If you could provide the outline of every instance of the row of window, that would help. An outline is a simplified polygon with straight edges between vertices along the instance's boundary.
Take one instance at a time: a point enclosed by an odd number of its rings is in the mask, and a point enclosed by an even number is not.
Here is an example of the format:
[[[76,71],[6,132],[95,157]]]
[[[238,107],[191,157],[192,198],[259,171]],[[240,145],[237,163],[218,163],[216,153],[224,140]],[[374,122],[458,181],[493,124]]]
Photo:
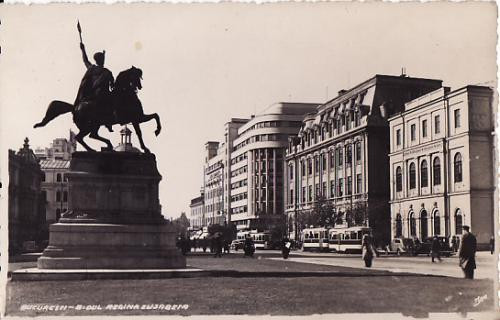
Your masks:
[[[222,206],[222,202],[217,202],[217,203],[205,205],[205,212],[208,212],[217,211],[221,210]]]
[[[344,185],[345,178],[339,178],[336,185],[334,180],[330,181],[329,184],[330,189],[328,194],[327,186],[327,182],[323,182],[320,187],[319,182],[315,186],[315,193],[316,197],[321,196],[333,198],[336,197],[342,197],[344,194],[344,190],[346,195],[352,195],[353,191],[353,185],[352,176],[347,176],[347,183]],[[313,186],[309,185],[306,190],[306,186],[302,187],[301,201],[302,203],[309,202],[313,201]],[[362,175],[357,173],[356,178],[356,183],[354,192],[358,194],[362,193]],[[294,203],[294,196],[295,192],[292,188],[290,191],[289,203],[292,204]]]
[[[462,182],[463,178],[462,171],[462,157],[460,153],[456,153],[454,159],[454,183]],[[434,186],[441,184],[441,169],[440,158],[436,157],[433,161],[432,171],[433,180],[432,182]],[[424,188],[428,187],[429,183],[428,178],[428,166],[426,160],[422,160],[420,167],[420,187]],[[416,189],[416,167],[413,161],[409,166],[409,189]],[[399,165],[396,169],[396,191],[401,192],[403,187],[402,186],[402,170]]]
[[[231,172],[231,177],[234,177],[247,172],[247,166],[244,166]]]
[[[303,123],[300,121],[263,121],[265,122],[260,122],[252,126],[241,133],[240,132],[240,136],[247,132],[255,129],[264,128],[285,127],[297,127],[301,125]]]
[[[247,199],[247,192],[245,192],[232,196],[231,197],[231,201],[234,202],[232,201],[237,201]]]
[[[67,202],[68,200],[68,193],[69,192],[65,191],[61,193],[61,191],[57,191],[56,194],[56,202],[61,202],[62,199],[62,202]],[[62,198],[61,200],[61,196],[62,194]]]
[[[349,167],[352,163],[353,144],[348,144],[347,146],[341,147],[336,148],[334,152],[329,152],[330,167],[332,170],[335,166],[339,167],[344,165],[344,159],[346,164]],[[301,160],[301,174],[303,177],[307,175],[312,175],[313,171],[313,162],[314,164],[314,170],[317,174],[320,171],[327,171],[327,154],[324,153],[318,156],[314,156],[314,161],[310,158],[306,160]],[[355,147],[355,160],[358,164],[361,160],[361,142],[357,141],[354,145]],[[289,175],[290,179],[293,179],[294,172],[293,165],[289,165]],[[344,148],[345,150],[345,160],[344,157]],[[306,161],[307,163],[307,172],[306,169]]]
[[[61,173],[57,173],[56,176],[56,182],[64,182],[68,181],[67,177],[63,174]],[[40,181],[45,182],[46,180],[46,174],[44,171],[42,174],[42,180]]]
[[[247,154],[245,153],[233,159],[231,159],[231,165],[233,165],[239,162],[247,159]]]
[[[232,214],[246,213],[247,211],[247,205],[243,205],[245,206],[241,206],[234,208],[232,208]]]
[[[237,145],[233,148],[233,151],[236,151],[241,148],[249,144],[257,142],[274,141],[288,141],[288,139],[289,135],[285,134],[262,134],[260,135],[256,135],[249,138],[243,141]]]
[[[242,180],[231,184],[231,190],[234,189],[242,187],[247,185],[247,180],[245,179],[246,180]]]
[[[422,210],[420,213],[420,218],[415,218],[415,215],[413,211],[408,212],[408,233],[410,236],[417,237],[417,220],[420,220],[420,238],[423,239],[427,238],[429,236],[428,227],[428,216],[426,210]],[[432,215],[433,233],[435,235],[441,235],[441,231],[442,232],[440,215],[438,210],[434,210]],[[463,217],[459,208],[455,213],[455,234],[458,235],[462,234]],[[403,223],[401,214],[397,214],[395,221],[395,237],[402,237],[403,235],[402,231],[403,227]],[[449,235],[449,216],[445,215],[444,220],[445,218],[445,231],[444,235]]]
[[[434,134],[439,134],[441,131],[441,122],[440,115],[434,115]],[[461,127],[461,120],[460,109],[456,109],[454,112],[454,125],[455,129]],[[428,121],[429,120],[425,119],[421,121],[421,129],[422,137],[425,138],[428,136]],[[416,124],[410,124],[410,141],[416,141]],[[403,143],[402,142],[401,129],[396,129],[396,145],[399,146]]]
[[[315,129],[309,130],[303,133],[301,137],[300,142],[302,149],[304,149],[317,143],[333,137],[336,133],[337,135],[356,127],[360,126],[361,122],[360,123],[361,116],[360,112],[348,111],[344,115],[338,116],[334,119],[322,124],[319,128]]]

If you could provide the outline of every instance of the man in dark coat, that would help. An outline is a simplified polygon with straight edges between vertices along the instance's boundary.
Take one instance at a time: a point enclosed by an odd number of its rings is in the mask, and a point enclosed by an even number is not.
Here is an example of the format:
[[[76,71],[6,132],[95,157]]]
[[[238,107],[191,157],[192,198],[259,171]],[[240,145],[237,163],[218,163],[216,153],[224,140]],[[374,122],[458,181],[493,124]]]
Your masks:
[[[442,261],[442,260],[440,256],[440,252],[441,246],[438,236],[434,236],[432,241],[431,248],[431,256],[432,262],[433,264],[436,257],[441,263]]]
[[[473,279],[474,275],[474,269],[476,268],[475,257],[477,242],[476,238],[473,234],[468,231],[470,230],[469,226],[463,226],[464,233],[460,242],[459,255],[459,264],[465,274],[465,278],[469,279]]]
[[[82,102],[88,102],[92,101],[101,106],[101,110],[96,110],[96,117],[111,119],[112,111],[111,98],[111,94],[110,90],[114,87],[114,78],[110,70],[104,67],[105,55],[105,51],[95,53],[94,55],[95,65],[89,62],[86,52],[84,44],[80,42],[80,46],[82,53],[83,61],[87,70],[82,79],[74,105],[76,106]],[[105,126],[111,131],[111,123]]]

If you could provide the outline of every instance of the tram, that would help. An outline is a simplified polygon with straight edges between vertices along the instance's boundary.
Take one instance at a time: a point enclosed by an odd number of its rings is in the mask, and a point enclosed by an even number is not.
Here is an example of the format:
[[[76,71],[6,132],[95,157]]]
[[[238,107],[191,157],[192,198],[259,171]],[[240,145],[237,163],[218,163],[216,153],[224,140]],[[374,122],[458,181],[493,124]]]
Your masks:
[[[329,251],[350,253],[355,252],[361,252],[362,237],[366,234],[371,234],[372,232],[371,228],[367,227],[359,226],[354,227],[342,228],[333,228],[329,229],[328,234]]]
[[[328,233],[328,229],[323,227],[318,227],[316,228],[307,228],[303,229],[300,236],[302,244],[302,250],[305,251],[311,250],[322,251],[329,251]]]

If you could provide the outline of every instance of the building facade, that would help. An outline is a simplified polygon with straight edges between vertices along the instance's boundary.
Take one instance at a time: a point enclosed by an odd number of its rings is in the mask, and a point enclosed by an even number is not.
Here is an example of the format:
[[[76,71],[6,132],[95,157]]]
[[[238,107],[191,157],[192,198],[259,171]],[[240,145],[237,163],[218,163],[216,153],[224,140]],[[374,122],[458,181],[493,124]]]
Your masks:
[[[39,162],[34,153],[29,147],[29,141],[26,137],[24,145],[16,154],[13,150],[9,150],[8,160],[9,174],[9,191],[8,206],[9,228],[9,253],[10,255],[22,252],[26,242],[37,243],[44,240],[48,240],[48,231],[45,221],[45,195],[41,188],[41,182],[43,174]]]
[[[288,144],[288,138],[297,135],[305,115],[315,110],[318,104],[312,103],[288,103],[284,102],[272,105],[263,112],[253,117],[238,129],[230,155],[230,180],[229,201],[230,221],[235,224],[238,230],[270,230],[284,220],[284,201],[283,194],[285,150]]]
[[[421,239],[435,235],[448,237],[461,236],[463,225],[468,225],[476,236],[480,246],[486,247],[490,238],[494,233],[494,223],[493,219],[495,182],[493,133],[494,129],[493,102],[493,92],[490,88],[477,86],[469,86],[453,91],[444,87],[406,103],[403,112],[390,118],[390,131],[391,151],[390,155],[391,219],[391,231],[393,237],[417,237]]]
[[[76,141],[74,138],[74,133],[70,131],[70,139],[60,138],[54,139],[49,148],[35,148],[35,155],[40,161],[40,165],[43,172],[41,188],[45,192],[46,198],[46,221],[50,224],[58,221],[62,213],[66,211],[68,207],[69,192],[68,187],[68,182],[64,175],[69,171],[69,166],[72,154],[76,149]]]
[[[429,92],[441,87],[442,81],[401,76],[376,75],[372,78],[348,90],[341,90],[337,97],[317,107],[315,111],[304,119],[297,138],[290,139],[286,155],[286,170],[285,193],[286,211],[289,223],[290,237],[297,238],[300,230],[303,226],[299,225],[301,215],[312,211],[320,199],[330,204],[335,214],[341,217],[344,224],[369,225],[372,229],[377,242],[388,242],[390,237],[389,178],[389,127],[387,118],[402,109],[404,103]]]
[[[195,230],[199,230],[200,229],[204,226],[203,222],[204,216],[204,197],[203,192],[200,196],[192,199],[190,205],[190,217],[189,219],[190,223],[190,227]]]

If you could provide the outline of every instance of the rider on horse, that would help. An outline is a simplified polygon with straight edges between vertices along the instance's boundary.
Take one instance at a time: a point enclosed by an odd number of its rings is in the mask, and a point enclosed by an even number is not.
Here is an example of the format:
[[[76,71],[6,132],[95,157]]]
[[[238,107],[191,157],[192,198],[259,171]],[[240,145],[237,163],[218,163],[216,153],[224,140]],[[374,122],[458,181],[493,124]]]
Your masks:
[[[80,47],[82,51],[83,61],[87,69],[87,70],[82,79],[74,105],[77,106],[83,102],[94,102],[94,105],[104,106],[100,110],[96,110],[96,116],[102,119],[110,119],[106,126],[111,133],[112,131],[112,121],[113,113],[110,89],[113,89],[114,85],[114,79],[111,71],[104,67],[105,51],[95,53],[94,58],[96,65],[90,63],[86,53],[84,44],[80,42]]]

